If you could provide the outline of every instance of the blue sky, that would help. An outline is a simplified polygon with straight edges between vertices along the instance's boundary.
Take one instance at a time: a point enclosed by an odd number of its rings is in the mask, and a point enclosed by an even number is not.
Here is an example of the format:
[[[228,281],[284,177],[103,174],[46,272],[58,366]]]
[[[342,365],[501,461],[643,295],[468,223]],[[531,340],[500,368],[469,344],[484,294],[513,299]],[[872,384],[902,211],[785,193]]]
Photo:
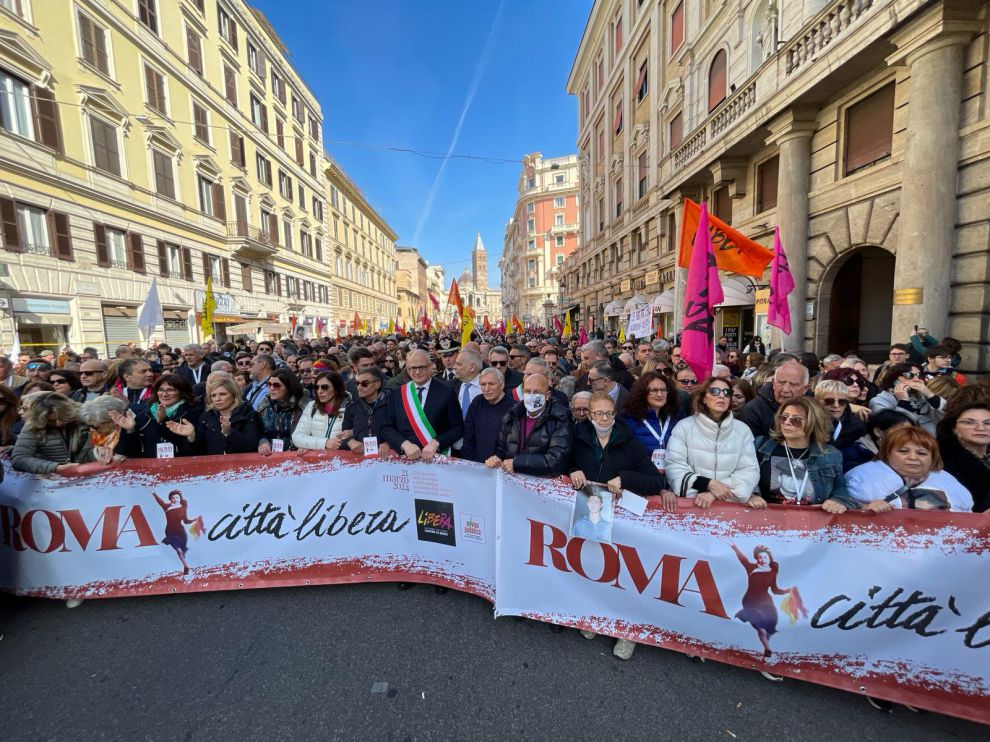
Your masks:
[[[268,18],[291,52],[291,59],[322,105],[326,146],[399,236],[398,244],[415,246],[431,264],[444,264],[449,282],[467,267],[476,232],[480,230],[489,255],[489,284],[498,286],[498,266],[505,224],[514,209],[520,164],[451,159],[437,180],[443,160],[338,143],[397,146],[438,153],[448,152],[472,88],[474,93],[461,125],[454,153],[518,160],[527,152],[541,151],[547,157],[576,152],[576,99],[565,92],[565,83],[593,0],[381,0],[372,3],[335,0],[251,0]]]

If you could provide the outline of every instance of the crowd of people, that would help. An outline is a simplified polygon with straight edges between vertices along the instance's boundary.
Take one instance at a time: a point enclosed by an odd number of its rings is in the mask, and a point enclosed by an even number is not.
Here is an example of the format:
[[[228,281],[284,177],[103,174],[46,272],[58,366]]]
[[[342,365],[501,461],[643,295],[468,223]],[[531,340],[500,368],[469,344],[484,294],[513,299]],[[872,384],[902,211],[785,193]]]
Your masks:
[[[781,504],[816,505],[837,516],[849,510],[884,512],[896,508],[985,512],[990,508],[990,382],[957,373],[960,346],[950,338],[937,342],[922,329],[907,342],[891,345],[887,360],[873,369],[854,353],[817,355],[779,352],[755,337],[740,350],[720,338],[712,376],[698,378],[674,341],[596,339],[588,342],[537,332],[478,339],[463,345],[445,334],[226,343],[140,349],[122,344],[111,358],[101,358],[95,348],[11,359],[0,356],[0,451],[17,471],[57,476],[76,464],[93,461],[107,464],[124,459],[280,452],[296,450],[349,451],[360,455],[374,438],[379,457],[430,462],[438,455],[453,455],[512,473],[541,477],[568,476],[576,489],[595,481],[620,498],[623,491],[658,497],[668,511],[683,503],[706,509],[719,500],[761,509]],[[615,654],[628,659],[636,645],[620,639]]]

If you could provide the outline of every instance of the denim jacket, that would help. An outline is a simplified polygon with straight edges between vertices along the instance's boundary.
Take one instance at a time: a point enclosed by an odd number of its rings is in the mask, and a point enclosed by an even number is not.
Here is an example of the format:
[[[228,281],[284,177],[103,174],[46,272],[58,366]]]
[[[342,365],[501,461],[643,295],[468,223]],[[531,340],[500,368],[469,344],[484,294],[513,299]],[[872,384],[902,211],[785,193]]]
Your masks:
[[[849,494],[844,477],[842,454],[832,446],[823,447],[813,443],[809,448],[807,462],[809,477],[815,493],[815,504],[820,504],[828,499],[836,500],[850,509],[859,509],[860,503]],[[762,466],[765,461],[769,460],[778,442],[772,439],[766,439],[757,449],[758,463]]]

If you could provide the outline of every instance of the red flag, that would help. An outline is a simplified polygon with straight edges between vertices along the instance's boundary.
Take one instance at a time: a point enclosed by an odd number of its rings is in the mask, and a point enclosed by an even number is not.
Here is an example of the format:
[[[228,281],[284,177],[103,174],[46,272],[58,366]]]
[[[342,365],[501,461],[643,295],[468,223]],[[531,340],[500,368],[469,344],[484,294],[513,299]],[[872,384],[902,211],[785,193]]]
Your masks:
[[[559,315],[554,315],[553,320],[555,332],[562,333],[563,329],[563,326],[560,319]]]
[[[724,222],[709,214],[708,226],[718,268],[725,271],[757,277],[761,277],[773,257],[773,253],[762,245],[747,237]],[[679,267],[690,268],[692,252],[692,241],[696,239],[701,210],[697,204],[689,199],[685,199],[681,230],[678,263]]]
[[[455,305],[457,308],[457,314],[459,315],[463,313],[463,304],[460,295],[458,285],[456,279],[452,279],[450,291],[448,298],[448,305]]]
[[[521,334],[524,332],[524,328],[517,316],[513,313],[511,323],[513,328],[517,333]]]
[[[714,307],[724,300],[709,224],[707,205],[703,203],[688,271],[684,313],[684,328],[681,346],[683,359],[694,371],[699,381],[706,379],[712,374],[714,359]]]
[[[440,311],[441,307],[439,301],[432,293],[433,292],[428,292],[429,299],[433,306],[436,311]]]
[[[361,319],[359,313],[355,310],[353,322],[353,327],[356,335],[358,330],[361,326]]]
[[[583,324],[580,329],[578,341],[579,341],[579,346],[585,345],[588,341],[588,337],[586,329]]]
[[[774,253],[771,271],[768,316],[768,325],[780,328],[785,335],[791,335],[791,320],[788,297],[795,287],[794,281],[789,269],[789,265],[780,240],[779,226],[775,228]]]
[[[483,330],[486,334],[491,332],[492,327],[491,326],[488,315],[484,315],[483,324]]]

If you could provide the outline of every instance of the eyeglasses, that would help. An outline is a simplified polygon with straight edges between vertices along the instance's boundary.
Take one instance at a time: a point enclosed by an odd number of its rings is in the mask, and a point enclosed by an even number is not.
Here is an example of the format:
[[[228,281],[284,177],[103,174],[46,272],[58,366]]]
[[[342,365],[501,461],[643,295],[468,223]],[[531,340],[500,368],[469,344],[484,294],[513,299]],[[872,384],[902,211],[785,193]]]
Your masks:
[[[964,427],[980,427],[990,429],[990,419],[986,420],[977,420],[969,418],[958,419],[957,424]]]
[[[716,397],[723,397],[727,398],[731,397],[732,393],[732,389],[717,387],[710,387],[707,391],[711,396]]]
[[[824,398],[822,401],[825,406],[847,406],[850,402],[846,399],[838,398]]]
[[[615,411],[599,411],[593,411],[589,413],[590,417],[591,417],[597,420],[609,420],[615,417]]]
[[[407,366],[408,371],[422,371],[427,370],[432,367],[428,365],[420,365],[418,366]]]
[[[577,416],[585,415],[589,415],[589,408],[584,408],[578,407],[580,408],[572,408],[572,413]]]
[[[682,385],[691,386],[697,385],[698,383],[697,379],[678,379],[677,382]]]
[[[507,366],[508,361],[506,360],[498,361],[494,360],[490,360],[489,362],[492,367]]]
[[[593,378],[589,376],[588,381],[592,384],[601,381],[605,381],[607,377],[599,377]]]
[[[666,395],[668,392],[667,388],[663,387],[659,388],[649,388],[648,391],[649,394],[661,394]]]
[[[803,426],[805,422],[805,419],[799,416],[795,415],[785,415],[787,414],[779,416],[779,421],[781,425],[786,424],[791,424],[797,426]]]
[[[325,391],[330,390],[332,389],[332,385],[328,384],[319,384],[315,386],[315,388],[320,391]]]
[[[371,385],[378,382],[375,378],[374,380],[357,381],[356,384],[359,387],[363,388]]]

